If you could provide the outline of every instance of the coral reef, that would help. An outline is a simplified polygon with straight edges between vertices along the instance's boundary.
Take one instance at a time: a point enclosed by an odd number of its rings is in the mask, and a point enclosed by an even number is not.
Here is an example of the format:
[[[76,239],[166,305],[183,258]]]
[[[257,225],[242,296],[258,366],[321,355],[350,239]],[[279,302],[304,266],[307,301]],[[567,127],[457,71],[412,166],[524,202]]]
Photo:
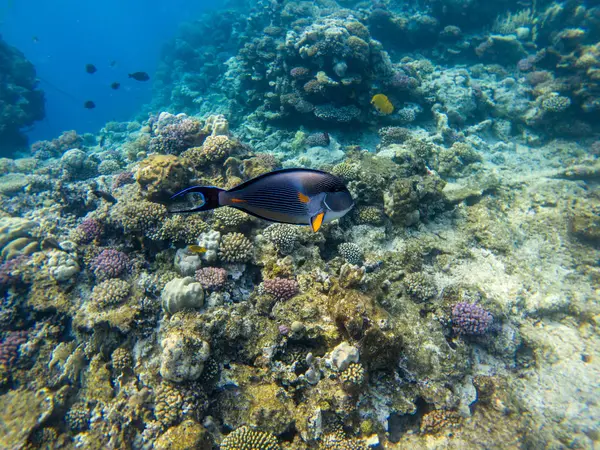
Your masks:
[[[39,89],[34,67],[19,50],[7,44],[4,40],[0,38],[0,63],[3,76],[0,91],[0,109],[1,113],[0,122],[0,150],[3,155],[9,155],[24,148],[27,143],[27,139],[22,133],[22,129],[45,118],[45,101],[43,91]]]
[[[597,382],[600,378],[598,325],[600,281],[599,106],[599,7],[589,2],[533,3],[433,0],[429,2],[341,2],[231,2],[184,25],[162,52],[150,103],[130,122],[109,122],[95,134],[64,133],[55,139],[35,143],[22,158],[0,158],[0,448],[272,448],[301,449],[438,448],[594,448],[599,440]],[[310,167],[338,175],[353,196],[353,210],[313,231],[307,226],[267,222],[230,206],[192,214],[173,213],[180,205],[169,197],[178,190],[197,184],[229,189],[274,169]],[[327,209],[333,197],[315,194]]]

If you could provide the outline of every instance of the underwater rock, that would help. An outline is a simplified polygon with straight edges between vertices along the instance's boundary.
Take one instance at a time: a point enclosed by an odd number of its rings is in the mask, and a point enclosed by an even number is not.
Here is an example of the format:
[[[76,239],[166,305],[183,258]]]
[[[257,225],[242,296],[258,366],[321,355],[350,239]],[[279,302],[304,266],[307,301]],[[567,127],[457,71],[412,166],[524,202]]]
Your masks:
[[[221,238],[221,233],[215,230],[211,230],[200,234],[198,241],[198,245],[205,248],[207,250],[201,256],[202,260],[212,263],[216,262],[220,246]]]
[[[34,392],[23,389],[12,390],[0,396],[0,447],[7,449],[16,449],[24,447],[30,434],[47,420],[53,412],[55,407],[53,394],[48,390],[44,389]]]
[[[475,52],[478,57],[485,61],[509,65],[517,62],[528,55],[522,44],[515,35],[491,35],[483,43],[476,47]]]
[[[574,204],[571,210],[569,220],[569,231],[575,236],[583,241],[594,243],[600,242],[600,218],[599,214],[600,208],[600,202],[596,200],[588,201],[581,200]]]
[[[45,105],[44,92],[38,88],[39,81],[36,76],[36,72],[34,67],[19,50],[7,44],[4,40],[0,38],[0,70],[3,75],[2,87],[0,94],[1,111],[0,116],[0,150],[2,155],[9,155],[15,151],[23,149],[26,145],[27,139],[21,130],[32,125],[37,121],[45,119]]]
[[[170,314],[173,314],[184,309],[198,309],[202,307],[204,303],[204,292],[201,284],[197,282],[191,277],[177,278],[170,281],[166,284],[161,294],[161,303],[164,311]]]
[[[410,180],[397,180],[388,190],[384,192],[384,210],[387,216],[395,223],[407,226],[413,225],[419,222],[420,216],[418,208],[418,195]]]
[[[229,123],[225,116],[221,114],[216,115],[212,115],[207,118],[204,125],[202,129],[203,133],[212,136],[229,136]]]
[[[39,246],[38,242],[31,237],[31,233],[36,231],[41,226],[36,222],[18,217],[0,217],[0,258],[5,261],[19,255],[28,255],[38,250]]]
[[[170,331],[161,341],[160,373],[163,378],[175,382],[193,381],[198,379],[204,370],[204,365],[210,354],[210,348],[208,343],[196,335],[188,334],[183,334],[179,331]]]
[[[186,420],[180,424],[169,428],[165,433],[160,436],[154,444],[155,450],[200,450],[212,448],[211,439],[206,429],[201,425],[191,420]]]
[[[346,342],[342,342],[331,351],[330,360],[334,368],[339,371],[344,371],[348,368],[351,363],[359,363],[359,351],[356,347],[352,346]]]
[[[164,200],[170,198],[170,196],[187,186],[191,177],[191,173],[181,159],[174,155],[152,155],[139,163],[137,170],[135,172],[135,178],[141,187],[144,195],[150,200]]]
[[[46,263],[46,267],[51,271],[53,278],[59,282],[62,282],[72,278],[80,272],[80,267],[76,260],[70,255],[64,252],[53,251]]]
[[[192,276],[200,269],[202,263],[200,255],[195,253],[190,252],[187,248],[182,249],[178,249],[175,255],[174,265],[178,269],[179,273],[187,277]]]

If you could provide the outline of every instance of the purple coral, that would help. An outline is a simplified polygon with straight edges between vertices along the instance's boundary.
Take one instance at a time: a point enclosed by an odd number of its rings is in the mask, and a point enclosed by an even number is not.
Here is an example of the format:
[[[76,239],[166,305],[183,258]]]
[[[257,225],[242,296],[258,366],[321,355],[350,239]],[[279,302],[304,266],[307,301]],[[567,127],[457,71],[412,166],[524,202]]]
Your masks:
[[[487,311],[476,303],[460,302],[455,304],[452,310],[452,319],[453,329],[456,334],[465,335],[482,335],[489,331],[494,320],[492,314]]]
[[[19,347],[27,341],[28,332],[25,329],[20,331],[12,331],[7,333],[0,345],[0,366],[7,368],[11,367],[17,359],[19,355]]]
[[[295,296],[299,291],[299,286],[296,280],[282,278],[276,277],[278,278],[264,280],[263,284],[265,292],[271,295],[278,301],[284,301],[289,299]]]
[[[400,70],[400,71],[395,72],[392,76],[389,81],[389,85],[390,85],[400,90],[410,90],[416,88],[418,84],[417,80],[407,75],[404,71]]]
[[[133,173],[128,171],[126,171],[118,174],[113,178],[112,189],[116,189],[128,184],[132,184],[135,181]]]
[[[215,291],[223,288],[227,280],[227,272],[224,268],[210,267],[206,267],[198,270],[195,275],[196,280],[201,284],[203,288],[207,290],[211,290]]]
[[[161,114],[154,130],[155,136],[150,140],[149,147],[149,151],[164,154],[178,154],[199,143],[200,131],[200,123],[196,119],[183,115],[174,116]]]
[[[317,133],[314,133],[307,136],[305,140],[305,144],[309,147],[319,146],[323,147],[327,147],[330,143],[330,135],[326,132],[321,132]]]
[[[0,265],[0,290],[3,290],[15,285],[21,281],[20,275],[17,271],[18,268],[21,267],[28,258],[23,255],[11,259],[7,261]]]
[[[293,78],[303,78],[307,77],[310,73],[309,69],[308,69],[304,67],[295,67],[290,70],[290,76]]]
[[[101,279],[114,278],[118,277],[126,271],[129,264],[129,257],[124,253],[114,249],[104,249],[97,257],[92,260],[91,267],[94,274],[97,278]]]
[[[98,220],[94,219],[86,219],[77,227],[78,235],[78,241],[82,243],[89,243],[98,240],[102,235],[104,231],[104,227]]]

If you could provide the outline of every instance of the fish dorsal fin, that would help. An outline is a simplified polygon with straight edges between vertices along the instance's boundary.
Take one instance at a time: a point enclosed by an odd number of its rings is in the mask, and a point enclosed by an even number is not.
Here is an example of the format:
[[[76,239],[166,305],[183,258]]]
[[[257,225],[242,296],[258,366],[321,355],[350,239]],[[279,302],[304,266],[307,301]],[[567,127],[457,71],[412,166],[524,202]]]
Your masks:
[[[313,232],[317,232],[320,228],[323,222],[324,217],[325,213],[324,212],[320,212],[315,215],[311,217],[310,222],[311,220],[311,227],[313,231]]]

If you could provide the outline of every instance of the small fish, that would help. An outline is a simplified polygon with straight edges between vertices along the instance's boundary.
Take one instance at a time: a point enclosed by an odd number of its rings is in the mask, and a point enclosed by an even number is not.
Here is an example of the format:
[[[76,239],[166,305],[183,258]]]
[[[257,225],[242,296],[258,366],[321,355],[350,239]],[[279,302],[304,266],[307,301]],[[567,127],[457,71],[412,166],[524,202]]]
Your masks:
[[[94,74],[97,70],[97,68],[92,64],[86,64],[85,69],[88,74]]]
[[[109,202],[113,204],[117,203],[117,199],[115,197],[108,193],[100,190],[92,190],[92,194]]]
[[[196,245],[189,245],[187,248],[190,252],[198,254],[201,254],[206,253],[207,249],[205,247]]]
[[[51,237],[47,237],[42,241],[41,246],[42,250],[46,250],[53,249],[64,251],[63,249],[55,238]]]
[[[33,35],[32,40],[34,43],[38,43],[39,42],[39,38],[36,36],[34,36]]]
[[[90,100],[84,102],[84,108],[89,109],[94,109],[96,106],[94,102]]]
[[[111,82],[110,88],[114,90],[118,90],[120,87],[120,83],[118,82],[113,82],[112,84]]]
[[[109,63],[109,67],[114,68],[117,64],[118,63],[114,60],[111,60]]]
[[[147,81],[150,79],[149,75],[145,72],[136,72],[128,74],[128,77],[138,81]]]
[[[205,211],[225,206],[231,206],[247,213],[266,220],[283,223],[310,225],[314,232],[318,231],[322,224],[344,216],[354,205],[353,199],[342,181],[337,177],[326,172],[317,170],[296,168],[279,170],[260,175],[229,190],[226,190],[211,186],[194,186],[179,192],[170,198],[174,199],[192,193],[199,194],[203,203],[199,206],[192,209],[171,211],[175,213]]]

